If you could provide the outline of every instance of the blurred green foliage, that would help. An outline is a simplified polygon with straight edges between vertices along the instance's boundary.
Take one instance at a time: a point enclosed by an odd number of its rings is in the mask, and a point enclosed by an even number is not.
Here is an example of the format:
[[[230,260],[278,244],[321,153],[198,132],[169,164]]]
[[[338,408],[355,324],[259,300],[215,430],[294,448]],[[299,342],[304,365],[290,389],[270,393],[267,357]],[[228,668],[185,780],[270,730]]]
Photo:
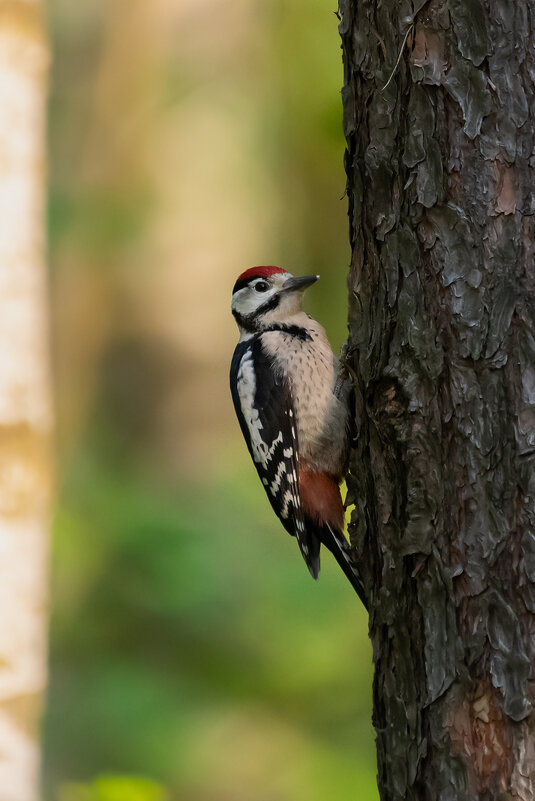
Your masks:
[[[155,777],[182,797],[187,788],[187,798],[260,798],[316,799],[350,792],[355,783],[374,791],[375,775],[370,713],[369,661],[364,612],[356,606],[352,592],[326,554],[320,584],[314,586],[291,540],[281,534],[258,495],[255,476],[228,475],[227,481],[205,489],[193,485],[171,495],[134,480],[125,483],[98,464],[79,465],[69,479],[68,502],[59,507],[56,520],[55,605],[51,635],[51,680],[46,733],[48,782],[53,786],[56,776],[88,777],[106,769]],[[247,792],[240,790],[241,776],[248,777]],[[374,798],[363,790],[359,798]]]
[[[155,3],[92,0],[82,5],[56,0],[48,4],[54,52],[50,122],[51,164],[49,218],[58,435],[58,499],[54,528],[49,694],[44,725],[44,784],[46,801],[321,801],[326,797],[376,801],[374,741],[371,723],[371,656],[364,611],[327,553],[318,585],[312,581],[293,542],[274,519],[243,444],[228,398],[227,371],[236,336],[226,305],[233,277],[252,262],[281,263],[294,271],[322,273],[322,292],[310,295],[309,310],[325,322],[335,349],[344,341],[346,311],[347,228],[339,90],[343,74],[335,16],[322,0],[211,0]],[[181,155],[180,174],[161,161]],[[214,184],[198,187],[205,165]]]
[[[164,788],[148,780],[142,778],[105,776],[98,779],[90,786],[85,786],[77,784],[70,784],[63,787],[60,793],[59,801],[167,801],[168,795]]]

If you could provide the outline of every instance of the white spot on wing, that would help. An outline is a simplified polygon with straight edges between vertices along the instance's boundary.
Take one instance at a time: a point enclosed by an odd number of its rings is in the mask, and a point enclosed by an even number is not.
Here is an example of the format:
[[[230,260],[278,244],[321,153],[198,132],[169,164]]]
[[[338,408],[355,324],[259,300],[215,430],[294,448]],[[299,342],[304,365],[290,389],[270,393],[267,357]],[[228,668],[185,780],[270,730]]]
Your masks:
[[[271,484],[270,489],[271,495],[275,496],[280,488],[281,479],[286,470],[286,466],[284,462],[280,462],[277,472]]]
[[[248,431],[251,451],[266,490],[273,499],[278,498],[277,505],[281,519],[285,521],[291,518],[292,524],[292,533],[296,534],[301,545],[306,534],[306,528],[302,517],[297,468],[299,457],[297,450],[297,423],[299,418],[291,407],[280,411],[289,421],[289,425],[286,429],[293,441],[285,442],[282,431],[276,432],[275,439],[271,430],[267,430],[261,419],[262,410],[256,409],[254,405],[259,377],[256,373],[251,348],[249,348],[241,359],[237,377],[237,394]],[[270,436],[266,443],[266,439],[268,432]],[[306,543],[304,552],[308,553]]]
[[[249,432],[254,461],[266,468],[273,455],[278,443],[283,443],[282,431],[272,442],[270,446],[262,437],[263,426],[258,411],[254,405],[256,390],[256,376],[252,359],[252,350],[248,349],[242,358],[237,377],[237,389],[240,403]]]
[[[286,519],[288,516],[288,508],[291,501],[295,504],[295,498],[291,489],[288,489],[284,494],[283,499],[283,503],[281,513],[282,517]]]
[[[260,462],[266,469],[268,463],[272,458],[275,450],[278,444],[283,442],[282,431],[277,436],[272,442],[270,447],[262,440],[252,444],[254,449],[255,461]],[[261,422],[259,427],[262,428]]]

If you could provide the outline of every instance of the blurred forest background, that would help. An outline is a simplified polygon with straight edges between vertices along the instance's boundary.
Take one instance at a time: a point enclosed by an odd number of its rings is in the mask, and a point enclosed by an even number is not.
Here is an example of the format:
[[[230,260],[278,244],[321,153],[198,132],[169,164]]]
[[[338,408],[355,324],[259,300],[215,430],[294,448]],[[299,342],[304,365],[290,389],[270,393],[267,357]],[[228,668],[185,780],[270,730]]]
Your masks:
[[[335,351],[345,339],[348,245],[340,95],[342,64],[334,2],[304,0],[48,0],[48,26],[53,55],[49,131],[49,229],[58,458],[53,557],[50,683],[44,726],[44,784],[46,801],[322,801],[326,798],[376,800],[374,739],[371,724],[371,657],[366,618],[351,589],[327,555],[319,584],[312,582],[294,543],[283,531],[268,506],[235,421],[228,389],[228,366],[238,334],[228,308],[235,275],[255,263],[281,264],[296,274],[320,273],[322,280],[308,295],[308,310],[325,324]]]

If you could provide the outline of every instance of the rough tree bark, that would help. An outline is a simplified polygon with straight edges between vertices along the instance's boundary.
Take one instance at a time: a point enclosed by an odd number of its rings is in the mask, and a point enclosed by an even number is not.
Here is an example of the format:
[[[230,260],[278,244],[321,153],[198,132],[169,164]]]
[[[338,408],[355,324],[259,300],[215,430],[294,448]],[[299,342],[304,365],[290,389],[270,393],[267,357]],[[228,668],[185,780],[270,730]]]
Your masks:
[[[0,795],[1,801],[35,801],[38,797],[39,750],[37,728],[41,694],[45,683],[46,599],[46,560],[50,491],[49,447],[51,415],[45,310],[47,296],[44,255],[45,106],[48,57],[40,19],[41,4],[35,0],[1,0],[0,5],[0,343],[0,604]]]
[[[535,59],[535,1],[525,0],[339,0],[345,72],[343,95],[351,245],[349,353],[358,376],[356,416],[360,426],[349,485],[354,511],[350,533],[370,595],[370,631],[375,661],[374,704],[380,796],[383,800],[535,799],[534,633],[535,629]]]

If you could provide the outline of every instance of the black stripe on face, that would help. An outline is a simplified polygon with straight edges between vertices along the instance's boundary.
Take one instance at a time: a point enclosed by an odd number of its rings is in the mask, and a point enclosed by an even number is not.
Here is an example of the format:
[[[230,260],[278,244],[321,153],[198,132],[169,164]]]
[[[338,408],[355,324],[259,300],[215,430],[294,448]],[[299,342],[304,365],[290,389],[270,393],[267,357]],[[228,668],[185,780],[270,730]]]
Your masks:
[[[243,315],[236,311],[237,310],[232,310],[232,313],[238,325],[244,330],[250,333],[258,332],[258,327],[255,321],[255,315]]]
[[[258,323],[259,318],[265,313],[274,309],[277,308],[280,302],[280,294],[278,293],[271,298],[252,313],[244,316],[235,310],[231,311],[239,325],[245,330],[249,332],[252,332],[260,330]]]
[[[278,307],[280,302],[280,293],[278,292],[274,295],[266,302],[257,309],[255,313],[255,316],[263,315],[264,313],[272,310]]]

